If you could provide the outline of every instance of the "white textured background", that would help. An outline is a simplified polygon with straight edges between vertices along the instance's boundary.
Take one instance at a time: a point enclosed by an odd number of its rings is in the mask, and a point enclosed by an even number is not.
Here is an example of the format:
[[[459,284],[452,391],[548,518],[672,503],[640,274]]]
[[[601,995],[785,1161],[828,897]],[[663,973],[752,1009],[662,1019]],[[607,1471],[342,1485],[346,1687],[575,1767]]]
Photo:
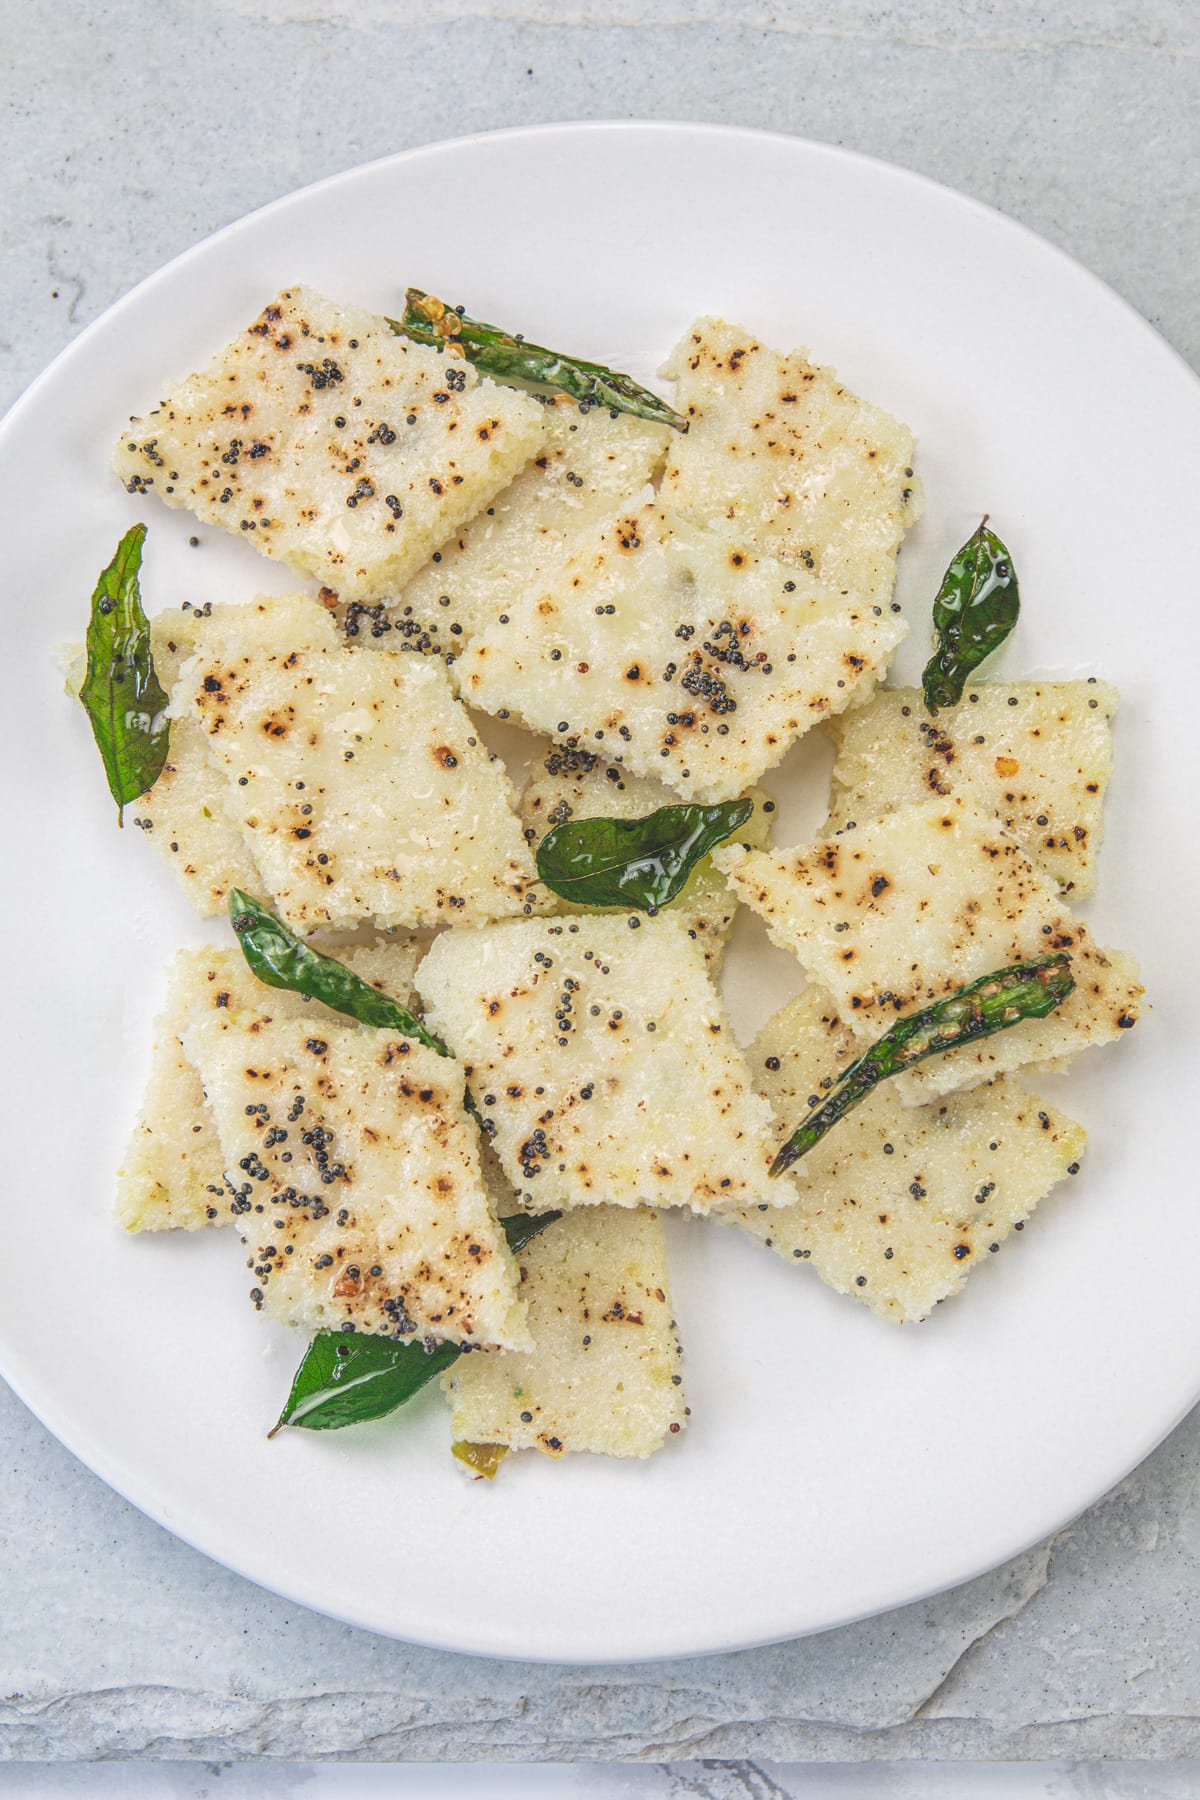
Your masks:
[[[321,1758],[597,1762],[592,1771],[390,1773],[361,1791],[412,1796],[743,1800],[868,1796],[1168,1800],[1200,1792],[1200,1743],[1200,1419],[1195,1416],[1117,1493],[1048,1544],[953,1595],[811,1641],[696,1662],[599,1671],[525,1667],[417,1651],[329,1623],[259,1592],[168,1537],[94,1481],[0,1390],[0,1759],[0,1794],[240,1795],[251,1790],[229,1760],[262,1755],[253,1792],[334,1794]],[[1077,256],[1140,309],[1187,358],[1200,365],[1200,7],[1183,1],[988,4],[627,0],[619,6],[548,0],[174,0],[0,0],[0,163],[7,177],[0,217],[0,405],[6,405],[72,335],[144,275],[218,226],[303,183],[408,145],[508,124],[590,117],[690,118],[780,129],[849,146],[919,170],[1002,208]],[[913,1771],[910,1758],[1084,1760],[1043,1770]],[[203,1758],[200,1768],[90,1772],[65,1765],[92,1758]],[[803,1759],[839,1764],[889,1758],[895,1767],[817,1775],[779,1766]],[[554,223],[526,218],[513,195],[513,225],[538,253]]]

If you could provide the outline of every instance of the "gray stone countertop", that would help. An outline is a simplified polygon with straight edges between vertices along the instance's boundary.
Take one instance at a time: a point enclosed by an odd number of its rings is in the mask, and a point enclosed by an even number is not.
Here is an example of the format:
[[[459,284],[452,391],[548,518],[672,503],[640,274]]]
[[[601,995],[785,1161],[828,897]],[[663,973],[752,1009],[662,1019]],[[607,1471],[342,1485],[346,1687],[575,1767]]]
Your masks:
[[[530,121],[598,117],[689,118],[776,128],[849,146],[920,170],[1019,217],[1103,276],[1194,362],[1200,363],[1200,13],[1185,0],[1066,0],[1056,5],[918,0],[820,7],[794,0],[421,0],[215,0],[164,7],[155,0],[33,2],[8,8],[0,142],[6,172],[0,404],[7,404],[69,338],[139,279],[215,228],[298,185],[390,151],[464,132]],[[1200,1416],[1195,1415],[1117,1491],[1048,1543],[950,1595],[814,1639],[718,1658],[598,1671],[499,1663],[422,1651],[335,1624],[259,1591],[166,1535],[93,1478],[0,1389],[0,1756],[17,1759],[120,1757],[594,1760],[805,1759],[1180,1758],[1200,1754]],[[783,1793],[749,1771],[728,1793]]]

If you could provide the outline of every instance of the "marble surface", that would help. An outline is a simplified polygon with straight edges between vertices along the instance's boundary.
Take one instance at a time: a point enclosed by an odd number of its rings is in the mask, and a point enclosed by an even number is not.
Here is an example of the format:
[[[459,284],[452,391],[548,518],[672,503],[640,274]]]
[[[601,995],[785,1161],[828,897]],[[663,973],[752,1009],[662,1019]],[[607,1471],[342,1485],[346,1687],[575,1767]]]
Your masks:
[[[408,145],[491,126],[576,117],[686,117],[792,130],[898,161],[994,203],[1072,252],[1144,312],[1183,354],[1199,364],[1200,11],[1182,1],[955,4],[932,0],[819,7],[802,0],[422,0],[222,0],[164,8],[153,0],[13,8],[0,84],[4,305],[0,312],[0,404],[7,404],[72,334],[146,273],[214,228],[308,180]],[[633,1668],[579,1670],[497,1663],[421,1651],[338,1626],[263,1593],[170,1538],[94,1480],[0,1389],[0,1757],[12,1760],[0,1792],[54,1792],[21,1782],[27,1760],[292,1758],[329,1759],[552,1762],[642,1760],[659,1768],[658,1785],[561,1790],[756,1800],[814,1792],[771,1766],[799,1760],[1188,1758],[1200,1752],[1200,1416],[1194,1416],[1118,1491],[1050,1542],[953,1594],[818,1638],[728,1657]],[[1182,1795],[1189,1773],[1165,1768],[1111,1787],[1108,1771],[1066,1770],[1052,1795]],[[207,1792],[182,1774],[165,1794]]]
[[[250,1763],[0,1764],[0,1795],[26,1800],[250,1800],[278,1800],[300,1794],[303,1800],[459,1800],[468,1791],[472,1800],[1193,1800],[1200,1785],[1200,1763],[973,1763],[771,1764],[746,1761],[663,1764],[458,1764],[443,1765],[295,1764],[261,1760]]]
[[[483,1660],[421,1650],[336,1624],[257,1589],[169,1536],[96,1481],[0,1390],[0,1755],[17,1760],[134,1757],[528,1761],[733,1759],[738,1761],[1184,1757],[1200,1755],[1200,1412],[1107,1500],[1040,1548],[946,1596],[829,1634],[738,1655],[638,1666],[580,1669]]]

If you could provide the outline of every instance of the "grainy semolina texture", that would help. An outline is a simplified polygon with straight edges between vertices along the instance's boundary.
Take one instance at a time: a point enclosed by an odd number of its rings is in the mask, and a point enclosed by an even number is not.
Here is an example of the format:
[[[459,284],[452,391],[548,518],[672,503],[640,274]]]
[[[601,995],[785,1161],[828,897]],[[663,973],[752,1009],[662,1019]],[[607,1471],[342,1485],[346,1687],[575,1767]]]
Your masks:
[[[826,991],[860,1045],[874,1041],[893,1020],[999,968],[1061,948],[1069,950],[1077,988],[1054,1013],[1040,1020],[1025,1020],[996,1035],[931,1058],[890,1084],[909,1101],[964,1088],[1025,1064],[1042,1063],[1121,1037],[1137,1019],[1141,989],[1132,957],[1094,945],[1087,927],[1067,911],[1053,881],[1038,872],[994,819],[959,794],[894,810],[842,834],[791,852],[745,852],[739,847],[719,847],[713,859],[731,877],[740,898],[763,918],[774,941],[797,956],[813,980]]]
[[[549,830],[568,820],[601,817],[629,819],[645,816],[665,806],[678,805],[678,796],[655,781],[639,776],[584,749],[553,744],[540,746],[520,801],[519,811],[527,841],[534,853]],[[705,856],[696,867],[683,890],[666,910],[679,915],[702,951],[711,974],[717,973],[738,904],[724,877]],[[761,848],[768,839],[774,803],[760,790],[751,790],[754,812],[736,834],[738,842]],[[560,899],[556,911],[596,912]]]
[[[156,1026],[148,1080],[139,1114],[118,1173],[116,1217],[129,1231],[195,1228],[231,1222],[230,1202],[233,1196],[225,1182],[219,1141],[200,1078],[183,1050],[181,1039],[193,1015],[207,1011],[253,1010],[261,1017],[308,1020],[316,1028],[345,1019],[321,1004],[284,990],[269,989],[254,977],[237,948],[180,950],[168,971],[166,995]],[[411,939],[388,935],[371,944],[339,948],[336,953],[340,961],[404,1006],[411,1001],[413,976],[421,952]]]
[[[450,919],[483,919],[521,911],[534,868],[513,808],[513,792],[502,764],[485,749],[441,662],[413,655],[313,643],[303,626],[291,629],[297,607],[333,626],[317,601],[291,601],[268,642],[244,634],[239,608],[222,608],[203,621],[199,645],[176,686],[172,707],[188,709],[204,735],[207,759],[223,782],[226,809],[237,821],[266,891],[293,929],[350,928],[363,921],[408,928],[434,926]]]
[[[195,1007],[215,1003],[218,992],[230,992],[226,973],[245,991],[253,981],[237,951],[180,950],[169,970],[164,1006],[156,1021],[150,1067],[139,1116],[131,1134],[118,1172],[115,1217],[128,1231],[198,1228],[228,1221],[229,1195],[224,1182],[224,1166],[214,1124],[198,1074],[183,1050],[179,1037]]]
[[[1015,838],[1036,868],[1053,877],[1063,891],[1082,897],[1094,891],[1104,795],[1112,766],[1112,722],[1118,695],[1110,685],[1094,681],[978,683],[969,686],[960,705],[928,714],[919,688],[879,689],[865,706],[830,720],[829,730],[837,749],[828,829],[833,832],[901,805],[955,792],[972,794],[983,809],[994,809],[1002,827]]]
[[[554,573],[552,585],[532,584],[509,600],[503,613],[481,624],[454,669],[464,699],[488,712],[508,714],[541,733],[596,749],[642,775],[663,781],[683,797],[711,801],[736,797],[783,757],[789,746],[819,721],[868,693],[907,629],[887,605],[861,604],[802,570],[756,554],[750,547],[644,503],[616,516]]]
[[[548,591],[557,586],[562,569],[631,496],[646,486],[663,460],[671,429],[597,408],[585,413],[566,402],[549,410],[547,435],[521,473],[480,512],[466,523],[408,583],[400,599],[379,617],[348,621],[367,641],[380,626],[403,639],[455,655],[481,622],[496,619],[531,588]]]
[[[1077,1172],[1086,1134],[1077,1124],[1009,1078],[919,1107],[903,1107],[886,1082],[839,1122],[802,1160],[797,1202],[781,1210],[741,1212],[734,1221],[785,1259],[808,1262],[828,1285],[862,1303],[884,1319],[914,1323],[963,1286],[970,1272],[996,1250],[1061,1178]],[[822,1079],[839,1074],[861,1049],[820,990],[811,988],[771,1018],[747,1054],[756,1084],[776,1109],[781,1143],[805,1115]]]
[[[660,1217],[652,1210],[601,1205],[569,1213],[520,1251],[521,1295],[527,1306],[533,1350],[481,1352],[460,1358],[441,1380],[452,1408],[453,1439],[561,1454],[586,1451],[620,1457],[645,1457],[661,1447],[668,1434],[683,1427],[685,1406],[680,1349],[670,1301],[664,1233]]]
[[[190,902],[203,917],[224,913],[231,887],[255,891],[261,886],[261,877],[241,832],[224,777],[209,763],[205,735],[187,702],[185,690],[181,711],[172,711],[168,760],[153,787],[135,803],[134,821],[173,870]],[[176,695],[181,668],[216,630],[236,631],[246,645],[268,653],[283,636],[296,648],[303,643],[334,648],[338,642],[332,618],[306,595],[260,599],[238,606],[170,609],[151,620],[152,649],[159,678],[168,694]]]
[[[696,321],[673,351],[662,372],[678,383],[676,405],[689,419],[688,433],[672,437],[661,491],[664,503],[789,562],[811,569],[829,586],[864,604],[889,602],[900,541],[920,514],[923,493],[913,467],[914,439],[908,427],[843,387],[833,370],[812,364],[804,352],[779,353],[736,324],[704,317]]]
[[[237,1192],[229,1207],[247,1248],[251,1300],[281,1321],[314,1332],[350,1324],[364,1332],[525,1348],[529,1341],[512,1258],[491,1212],[479,1164],[476,1129],[465,1108],[462,1066],[396,1034],[276,1015],[264,1008],[210,1010],[194,1013],[183,1033],[184,1051],[198,1071],[216,1124],[226,1174]]]
[[[463,358],[397,338],[380,317],[295,286],[285,290],[201,372],[183,379],[147,416],[132,418],[114,449],[114,467],[130,492],[151,494],[241,536],[268,555],[323,583],[346,600],[376,600],[395,593],[435,549],[511,480],[542,440],[546,410],[534,399],[481,378]]]
[[[681,921],[666,914],[650,919],[588,915],[501,923],[481,929],[456,928],[438,937],[421,965],[417,983],[431,1023],[464,1064],[504,1170],[529,1210],[602,1204],[684,1206],[700,1212],[766,1199],[784,1205],[790,1196],[782,1181],[768,1182],[770,1112],[750,1087],[746,1066],[705,968],[703,954]]]

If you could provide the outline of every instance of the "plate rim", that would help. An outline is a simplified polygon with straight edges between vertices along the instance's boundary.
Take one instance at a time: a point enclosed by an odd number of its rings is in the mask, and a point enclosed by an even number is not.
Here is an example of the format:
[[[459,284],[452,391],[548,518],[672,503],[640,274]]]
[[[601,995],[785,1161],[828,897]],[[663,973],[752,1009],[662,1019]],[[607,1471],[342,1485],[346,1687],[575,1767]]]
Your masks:
[[[144,289],[261,218],[372,171],[416,161],[439,152],[471,148],[487,142],[560,134],[597,135],[648,132],[663,135],[686,132],[772,143],[864,167],[878,174],[913,183],[972,212],[981,212],[1060,262],[1063,268],[1084,279],[1139,328],[1146,342],[1166,354],[1180,372],[1200,390],[1200,371],[1124,296],[1072,254],[1004,210],[905,165],[861,151],[797,134],[756,127],[680,119],[606,119],[574,120],[492,128],[436,140],[370,159],[282,193],[210,232],[171,257],[135,283],[71,338],[20,392],[0,417],[0,434],[4,434],[41,386],[97,332],[138,299]]]
[[[874,177],[916,187],[1000,226],[1084,285],[1119,317],[1125,329],[1134,324],[1146,350],[1160,357],[1200,403],[1200,373],[1128,300],[1066,250],[998,208],[904,165],[801,135],[753,127],[679,119],[600,119],[550,122],[470,132],[369,159],[279,195],[200,238],[142,278],[74,336],[19,394],[0,420],[0,450],[40,400],[42,390],[76,357],[85,356],[92,338],[138,304],[145,290],[258,223],[371,172],[411,165],[444,152],[469,150],[499,140],[600,136],[701,134],[733,141],[763,142],[838,164],[866,168]],[[86,1419],[76,1421],[50,1390],[43,1394],[34,1363],[25,1368],[0,1333],[0,1377],[63,1448],[136,1509],[190,1547],[258,1587],[343,1624],[433,1650],[555,1665],[615,1668],[631,1658],[579,1653],[570,1656],[503,1641],[504,1626],[472,1624],[465,1636],[448,1620],[445,1632],[407,1630],[311,1599],[288,1580],[274,1581],[245,1566],[236,1549],[209,1547],[226,1536],[224,1525],[208,1533],[171,1522],[171,1507],[136,1497],[145,1482],[120,1451],[108,1452],[102,1439],[93,1445]],[[1200,1370],[1192,1394],[1161,1427],[1157,1422],[1140,1437],[1132,1461],[1123,1453],[1110,1477],[1029,1539],[981,1565],[965,1553],[947,1579],[932,1587],[918,1580],[909,1588],[899,1581],[884,1605],[842,1613],[811,1625],[774,1627],[758,1636],[723,1637],[719,1631],[634,1655],[637,1664],[717,1655],[815,1635],[929,1600],[991,1573],[1063,1530],[1138,1468],[1200,1401]]]

